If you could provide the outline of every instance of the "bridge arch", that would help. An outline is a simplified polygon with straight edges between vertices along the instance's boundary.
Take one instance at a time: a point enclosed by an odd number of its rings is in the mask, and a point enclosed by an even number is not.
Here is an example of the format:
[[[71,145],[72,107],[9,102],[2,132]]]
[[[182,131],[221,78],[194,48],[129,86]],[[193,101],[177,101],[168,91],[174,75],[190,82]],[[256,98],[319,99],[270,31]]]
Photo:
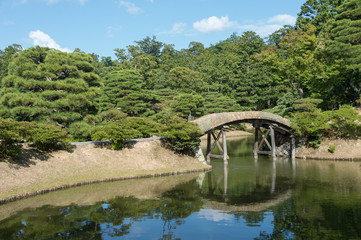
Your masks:
[[[270,154],[274,159],[276,156],[276,135],[286,135],[290,137],[291,141],[290,146],[291,156],[294,157],[295,153],[295,141],[293,132],[291,126],[291,121],[278,115],[267,112],[253,111],[246,111],[242,112],[231,112],[215,113],[204,116],[193,121],[193,122],[197,124],[203,133],[207,135],[207,161],[210,161],[210,157],[223,158],[225,163],[227,163],[227,157],[226,132],[224,127],[232,124],[244,122],[253,124],[255,131],[254,155],[256,159],[259,154]],[[212,152],[217,144],[222,154],[223,155],[214,155]],[[265,151],[261,149],[264,144],[270,151]],[[218,136],[215,135],[214,130],[220,130]],[[219,142],[218,142],[222,136],[223,148]],[[266,137],[271,136],[271,141],[269,142]],[[267,129],[264,133],[260,128],[266,128]],[[211,142],[213,137],[214,141],[213,146]],[[259,136],[263,137],[259,142]]]
[[[231,112],[215,113],[204,116],[193,121],[193,122],[197,123],[202,132],[205,134],[216,129],[220,129],[224,126],[231,125],[231,124],[243,122],[263,125],[261,126],[273,125],[280,130],[288,132],[291,132],[291,121],[273,113],[256,111],[246,111],[242,112]]]

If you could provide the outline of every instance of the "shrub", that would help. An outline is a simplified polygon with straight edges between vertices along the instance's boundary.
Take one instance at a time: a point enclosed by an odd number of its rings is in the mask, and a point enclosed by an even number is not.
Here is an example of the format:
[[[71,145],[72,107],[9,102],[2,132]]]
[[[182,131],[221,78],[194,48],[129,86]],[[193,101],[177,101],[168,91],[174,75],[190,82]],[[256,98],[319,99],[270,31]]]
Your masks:
[[[15,156],[19,154],[21,149],[22,145],[18,144],[22,139],[22,137],[20,134],[20,127],[19,123],[13,120],[0,118],[0,158],[5,158],[9,156]]]
[[[361,118],[355,110],[351,106],[345,105],[339,108],[338,110],[334,111],[328,111],[324,113],[328,115],[329,119],[328,125],[329,123],[330,129],[328,135],[340,138],[350,138],[355,139],[361,136]]]
[[[44,124],[28,123],[27,137],[27,142],[33,142],[34,146],[39,149],[48,151],[49,150],[54,150],[59,148],[58,142],[62,148],[70,148],[70,136],[64,129],[54,125]]]
[[[336,149],[336,146],[334,145],[330,145],[328,150],[330,153],[334,153]]]
[[[130,139],[142,137],[142,133],[137,130],[138,129],[130,128],[126,124],[125,125],[123,121],[120,121],[108,122],[101,126],[97,126],[92,132],[91,136],[92,140],[98,141],[99,140],[109,140],[111,143],[112,147],[116,150],[120,149],[124,146],[125,140]]]
[[[314,147],[318,147],[321,142],[323,137],[334,138],[340,138],[355,139],[361,136],[361,118],[351,106],[341,106],[338,110],[321,112],[322,111],[315,106],[320,102],[316,100],[311,101],[309,100],[304,100],[295,108],[299,111],[294,113],[292,121],[293,127],[298,135],[305,139],[310,146]]]
[[[168,137],[166,141],[166,146],[177,153],[191,155],[189,156],[194,156],[194,151],[199,145],[200,141],[199,137],[203,134],[195,123],[188,122],[180,117],[172,117],[171,123],[166,126],[163,136]]]
[[[70,123],[69,129],[69,133],[73,136],[73,140],[76,141],[87,141],[91,140],[91,131],[94,127],[87,123],[83,121],[79,121],[71,124]]]

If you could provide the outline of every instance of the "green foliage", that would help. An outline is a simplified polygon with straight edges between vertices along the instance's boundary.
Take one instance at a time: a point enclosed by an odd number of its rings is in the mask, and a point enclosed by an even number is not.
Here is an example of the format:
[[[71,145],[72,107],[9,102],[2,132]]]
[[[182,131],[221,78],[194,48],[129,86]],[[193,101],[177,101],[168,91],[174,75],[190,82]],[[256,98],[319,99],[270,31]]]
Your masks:
[[[234,112],[242,110],[245,110],[245,108],[242,108],[235,100],[220,93],[214,92],[206,92],[202,95],[204,99],[204,104],[205,110],[204,115],[211,114],[211,113],[230,112]]]
[[[331,144],[329,147],[328,151],[331,153],[334,153],[336,149],[336,146]]]
[[[19,122],[9,119],[4,119],[0,118],[0,158],[3,159],[9,157],[16,156],[20,153],[22,146],[23,142],[33,143],[33,146],[41,150],[52,150],[62,148],[70,148],[70,137],[66,131],[60,127],[47,124],[41,124],[26,122]]]
[[[296,111],[305,112],[316,112],[320,110],[316,107],[321,103],[322,103],[322,99],[304,98],[302,99],[297,100],[293,103],[295,103],[295,109]]]
[[[100,121],[108,122],[109,121],[117,121],[122,120],[128,115],[124,113],[117,109],[110,109],[108,110],[103,112],[98,115],[97,115],[96,119],[94,119],[95,122]]]
[[[41,124],[29,123],[29,127],[28,132],[27,141],[33,143],[35,147],[41,150],[47,150],[45,151],[58,149],[61,147],[66,148],[70,148],[70,137],[68,133],[64,129],[57,126],[46,124]],[[61,144],[60,146],[57,144]]]
[[[290,116],[294,112],[296,130],[312,145],[317,146],[323,137],[337,137],[356,138],[359,134],[358,118],[351,110],[340,106],[344,104],[355,105],[359,104],[361,95],[360,58],[360,0],[308,0],[302,5],[296,26],[285,26],[269,36],[267,46],[263,39],[254,32],[245,32],[239,36],[235,33],[228,38],[207,48],[200,42],[190,42],[188,49],[176,50],[173,45],[160,42],[154,37],[146,37],[123,49],[114,49],[117,60],[92,54],[86,54],[78,49],[72,53],[65,53],[47,48],[37,47],[22,50],[21,46],[15,44],[0,51],[0,117],[23,121],[52,124],[62,126],[72,134],[74,140],[110,139],[116,148],[120,148],[126,139],[138,136],[143,137],[161,133],[163,128],[173,123],[176,115],[184,118],[201,116],[212,113],[251,110],[269,111],[282,116]],[[22,136],[14,134],[15,142],[21,140]],[[339,109],[335,111],[320,112],[319,106],[324,110]]]
[[[203,81],[199,72],[190,69],[185,67],[178,67],[171,69],[169,72],[169,78],[168,82],[169,86],[173,89],[182,91],[183,92],[190,92],[195,91],[199,93],[203,91],[205,87],[205,83]]]
[[[10,117],[19,121],[31,121],[57,123],[63,126],[69,126],[72,122],[81,120],[83,116],[95,111],[96,106],[94,100],[98,93],[98,76],[93,73],[92,57],[84,53],[66,53],[46,48],[37,47],[24,50],[16,54],[9,64],[8,69],[8,76],[2,79],[3,89],[0,94],[1,117]]]
[[[13,56],[17,53],[23,50],[22,46],[17,44],[13,44],[3,49],[5,50],[0,50],[0,87],[1,85],[1,79],[2,79],[8,75],[8,66]]]
[[[199,95],[189,94],[180,94],[174,98],[175,102],[172,106],[173,111],[181,114],[182,117],[186,118],[190,115],[194,117],[197,117],[202,116],[205,110],[204,105],[204,101],[203,97]]]
[[[194,156],[194,150],[199,146],[200,140],[200,136],[203,134],[195,123],[188,122],[185,120],[176,116],[171,119],[171,121],[166,127],[162,135],[169,138],[166,141],[166,146],[168,147],[177,153],[185,154],[189,155]]]
[[[293,114],[293,127],[299,135],[305,139],[310,146],[314,147],[318,147],[324,137],[333,138],[338,138],[355,139],[361,136],[361,118],[351,106],[341,106],[339,110],[321,112],[316,106],[316,104],[321,102],[316,99],[308,99],[308,102],[305,98],[299,106],[298,111]]]
[[[116,121],[112,122],[109,122],[101,126],[97,126],[91,133],[91,137],[93,141],[105,140],[109,140],[110,141],[113,148],[113,149],[117,150],[122,149],[124,145],[126,140],[129,139],[138,138],[142,137],[142,135],[137,129],[129,128],[126,125],[124,121]]]
[[[294,104],[296,99],[292,93],[289,92],[285,94],[277,100],[277,105],[273,108],[269,110],[266,110],[270,112],[284,117],[285,116],[289,115],[294,109]]]
[[[17,122],[13,120],[9,119],[4,119],[0,118],[0,159],[7,158],[5,157],[11,156],[15,156],[19,154],[22,146],[18,143],[24,138],[22,138],[20,130],[20,124]]]
[[[122,148],[124,145],[126,140],[137,138],[144,138],[160,134],[162,127],[162,125],[147,118],[133,117],[129,117],[119,120],[115,120],[106,122],[102,125],[96,127],[92,131],[91,136],[92,140],[107,140],[111,141],[113,148],[117,150]]]
[[[336,13],[336,7],[340,6],[344,0],[308,0],[301,6],[301,10],[298,14],[296,25],[298,28],[305,29],[309,24],[313,25],[317,27],[317,32],[321,32],[324,26],[329,21],[333,19]]]
[[[106,75],[103,80],[104,86],[101,95],[99,99],[100,104],[99,111],[102,112],[111,109],[115,108],[119,109],[130,116],[134,116],[149,115],[153,113],[151,109],[152,106],[159,101],[157,96],[148,91],[144,89],[144,83],[141,76],[138,71],[130,70],[120,70],[118,71],[114,71]]]
[[[340,138],[357,139],[361,134],[361,116],[357,114],[357,113],[351,106],[345,105],[334,111],[328,111],[324,112],[330,120],[326,123],[330,125],[330,129],[328,133],[327,132],[328,137],[336,138]]]
[[[70,124],[68,132],[72,135],[73,141],[77,142],[86,141],[90,141],[91,139],[91,132],[94,127],[85,121],[80,121]],[[87,119],[89,119],[88,117]]]

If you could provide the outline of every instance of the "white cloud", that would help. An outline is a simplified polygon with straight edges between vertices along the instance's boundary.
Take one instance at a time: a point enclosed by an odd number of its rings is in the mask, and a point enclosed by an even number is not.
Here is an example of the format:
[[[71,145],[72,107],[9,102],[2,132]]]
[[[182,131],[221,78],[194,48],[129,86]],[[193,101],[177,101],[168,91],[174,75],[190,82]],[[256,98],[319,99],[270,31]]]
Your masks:
[[[161,35],[163,34],[170,35],[176,35],[184,33],[186,30],[187,25],[185,23],[179,22],[181,23],[175,23],[172,28],[172,29],[168,31],[158,33]]]
[[[193,23],[193,28],[200,32],[204,33],[208,33],[220,31],[223,31],[227,29],[238,25],[237,24],[236,22],[229,21],[229,20],[228,16],[223,17],[219,18],[215,16],[212,16],[207,19],[203,19],[199,21]]]
[[[38,45],[42,47],[47,47],[59,50],[65,52],[71,52],[71,50],[66,48],[61,48],[59,44],[58,44],[47,34],[39,30],[37,30],[29,33],[29,37],[32,39],[34,45]]]
[[[121,26],[119,27],[108,26],[107,29],[107,38],[113,38],[114,36],[114,32],[117,31],[121,30],[122,28]]]
[[[273,33],[284,26],[285,25],[294,25],[296,22],[296,17],[294,17],[290,15],[284,14],[285,15],[280,14],[273,17],[269,18],[266,22],[260,21],[254,24],[252,24],[238,25],[237,28],[242,31],[253,31],[255,32],[262,37],[265,37]]]
[[[271,34],[282,27],[283,27],[283,25],[273,24],[261,24],[257,25],[241,25],[237,27],[242,31],[253,31],[255,32],[262,37],[263,37],[267,36]]]
[[[121,1],[119,2],[120,6],[121,6],[125,7],[128,13],[133,14],[137,14],[142,12],[143,10],[135,5],[134,3],[125,1]]]
[[[146,0],[153,4],[154,2],[154,0]]]
[[[234,217],[230,214],[225,213],[218,210],[208,209],[201,209],[198,213],[198,215],[202,218],[204,218],[210,221],[216,222],[227,221],[231,221],[233,218]]]
[[[294,25],[296,22],[297,18],[293,16],[286,14],[281,14],[273,17],[268,20],[267,23],[273,23],[285,25]]]

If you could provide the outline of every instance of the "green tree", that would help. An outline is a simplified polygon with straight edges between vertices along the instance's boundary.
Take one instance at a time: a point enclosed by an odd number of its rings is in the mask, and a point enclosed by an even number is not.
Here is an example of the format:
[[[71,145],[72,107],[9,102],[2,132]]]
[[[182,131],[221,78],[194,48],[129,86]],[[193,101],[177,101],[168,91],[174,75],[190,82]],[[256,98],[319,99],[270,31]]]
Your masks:
[[[316,26],[317,30],[317,34],[320,33],[326,23],[334,18],[336,13],[336,8],[342,4],[345,0],[308,0],[301,6],[301,10],[298,14],[296,25],[299,28],[306,30],[308,25],[312,25]]]
[[[309,25],[306,32],[300,29],[290,33],[283,38],[279,45],[281,49],[276,48],[271,46],[268,50],[257,56],[257,59],[264,64],[268,65],[275,75],[274,77],[279,85],[285,85],[289,87],[296,98],[302,98],[305,96],[310,95],[310,90],[315,83],[323,76],[323,65],[317,57],[316,52],[319,43],[319,39],[315,36],[316,27]]]
[[[17,53],[23,50],[22,46],[17,44],[14,44],[9,46],[3,50],[0,50],[0,87],[1,85],[1,79],[3,79],[6,75],[7,77],[8,70],[8,66],[13,56]]]
[[[202,96],[201,95],[187,94],[180,94],[174,98],[175,102],[172,105],[173,112],[180,113],[183,118],[187,118],[189,116],[197,117],[202,116],[205,110],[204,105],[204,100]]]
[[[204,99],[204,104],[205,110],[204,115],[213,113],[228,112],[235,112],[243,110],[239,104],[235,100],[220,93],[216,92],[206,92],[202,94],[202,95]]]
[[[168,82],[171,88],[175,90],[178,90],[184,92],[190,92],[195,91],[199,93],[200,92],[204,89],[204,84],[201,77],[201,74],[195,71],[185,67],[178,67],[171,69],[169,72],[169,78]]]
[[[283,37],[284,37],[291,32],[295,31],[295,27],[290,25],[286,25],[281,28],[277,30],[273,33],[268,36],[267,40],[268,44],[272,44],[277,46],[278,47],[279,47],[279,43],[282,41]]]
[[[147,115],[154,113],[151,109],[154,104],[158,102],[157,96],[148,91],[144,89],[144,83],[141,76],[137,71],[133,70],[121,70],[117,71],[114,71],[105,76],[103,80],[104,86],[101,95],[99,99],[99,111],[102,112],[110,109],[117,108],[126,113],[130,116],[134,116]]]
[[[326,43],[326,50],[328,59],[331,59],[330,64],[337,65],[335,70],[339,72],[339,74],[333,77],[336,85],[338,81],[342,83],[339,87],[344,88],[344,92],[348,92],[346,101],[353,103],[360,98],[361,90],[361,33],[360,29],[361,25],[361,2],[356,0],[346,0],[337,10],[337,15],[335,16],[335,20],[332,24],[330,30],[330,39]]]
[[[8,76],[2,79],[2,83],[3,87],[0,92],[1,116],[10,117],[16,120],[23,121],[33,121],[54,123],[61,126],[67,126],[72,122],[80,120],[87,114],[96,112],[96,104],[94,100],[99,91],[98,75],[93,73],[92,56],[82,53],[67,53],[40,47],[34,47],[17,53],[9,65]]]

